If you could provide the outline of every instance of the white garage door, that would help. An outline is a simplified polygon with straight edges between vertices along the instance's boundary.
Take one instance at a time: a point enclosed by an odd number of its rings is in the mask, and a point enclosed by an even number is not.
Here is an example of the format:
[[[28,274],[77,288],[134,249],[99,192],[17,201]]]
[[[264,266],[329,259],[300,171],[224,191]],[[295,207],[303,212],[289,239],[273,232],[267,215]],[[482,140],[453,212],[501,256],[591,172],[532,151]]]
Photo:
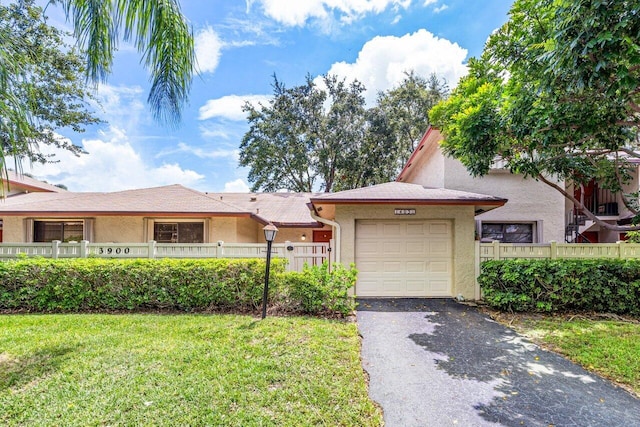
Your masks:
[[[452,295],[451,288],[453,264],[452,255],[452,229],[450,221],[438,220],[413,221],[408,220],[358,220],[356,224],[356,267],[359,271],[356,292],[356,296],[407,297],[439,297]]]

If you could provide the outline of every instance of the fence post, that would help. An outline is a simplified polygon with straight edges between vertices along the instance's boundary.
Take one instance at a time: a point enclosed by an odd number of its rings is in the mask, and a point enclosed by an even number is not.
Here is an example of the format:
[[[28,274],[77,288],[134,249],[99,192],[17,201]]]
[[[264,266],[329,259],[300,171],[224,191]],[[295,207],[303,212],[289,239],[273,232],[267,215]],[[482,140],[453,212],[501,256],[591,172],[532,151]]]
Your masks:
[[[286,271],[294,271],[295,267],[294,263],[295,259],[294,254],[294,249],[293,245],[291,241],[285,241],[284,246],[284,256],[287,261],[287,264]],[[290,251],[289,248],[293,248]]]
[[[217,243],[216,254],[216,258],[220,258],[223,257],[223,246],[224,242],[222,240],[218,240]]]
[[[58,259],[59,255],[59,246],[61,242],[62,241],[56,240],[54,240],[50,243],[52,243],[52,258],[54,259]]]
[[[81,240],[80,243],[80,257],[83,258],[87,258],[88,256],[88,246],[89,242],[86,240]]]
[[[616,244],[618,252],[618,258],[625,258],[625,256],[623,252],[623,248],[621,243],[622,243],[621,241],[617,241]]]
[[[553,240],[551,240],[550,243],[550,259],[556,259],[557,257],[557,242]]]
[[[475,244],[475,281],[474,279],[475,287],[475,300],[480,300],[481,296],[480,288],[478,280],[480,273],[480,241],[476,239]]]
[[[154,240],[150,240],[148,243],[148,258],[152,258],[151,259],[155,258],[155,249],[156,241]]]
[[[493,240],[492,245],[493,243],[493,255],[495,260],[500,260],[500,241],[496,240]]]

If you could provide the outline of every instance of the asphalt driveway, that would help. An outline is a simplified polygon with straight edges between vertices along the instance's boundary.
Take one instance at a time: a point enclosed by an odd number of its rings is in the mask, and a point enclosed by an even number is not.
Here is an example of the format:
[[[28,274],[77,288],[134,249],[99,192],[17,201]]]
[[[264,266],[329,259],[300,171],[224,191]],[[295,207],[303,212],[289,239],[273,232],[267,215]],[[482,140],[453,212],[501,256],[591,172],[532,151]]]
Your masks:
[[[545,426],[640,426],[640,400],[619,388],[559,356],[543,350],[509,329],[493,321],[473,308],[451,300],[435,299],[360,299],[357,314],[358,327],[362,336],[362,363],[370,378],[370,396],[383,407],[386,426]]]

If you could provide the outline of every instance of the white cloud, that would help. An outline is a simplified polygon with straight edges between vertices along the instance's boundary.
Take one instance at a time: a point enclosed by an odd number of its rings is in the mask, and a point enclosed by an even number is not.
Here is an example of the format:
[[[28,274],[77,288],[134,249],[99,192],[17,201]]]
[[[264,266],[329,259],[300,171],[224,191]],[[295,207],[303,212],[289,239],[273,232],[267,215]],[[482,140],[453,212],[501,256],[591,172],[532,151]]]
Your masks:
[[[194,171],[186,169],[175,163],[165,163],[158,166],[147,163],[129,142],[126,132],[111,126],[108,132],[101,132],[101,139],[83,140],[83,146],[90,154],[77,157],[67,151],[58,149],[47,145],[41,147],[43,154],[54,154],[60,163],[42,164],[34,164],[31,171],[26,164],[23,171],[33,173],[34,176],[55,184],[63,184],[73,191],[114,191],[174,184],[181,184],[187,186],[193,186],[201,182],[206,177]]]
[[[181,153],[191,154],[199,158],[208,158],[213,159],[226,158],[230,158],[237,162],[239,155],[239,149],[216,149],[210,150],[199,147],[194,147],[184,143],[179,142],[176,149],[163,150],[156,155],[156,158],[158,158]]]
[[[144,95],[144,90],[139,86],[115,86],[107,84],[100,84],[96,93],[96,97],[99,103],[99,109],[103,111],[99,116],[111,125],[124,130],[128,133],[136,132],[139,128],[140,124],[148,122],[150,118],[146,105],[143,99]]]
[[[419,75],[425,76],[434,73],[448,82],[450,87],[455,86],[460,78],[468,72],[464,62],[467,55],[467,50],[448,40],[437,37],[423,29],[416,32],[399,37],[393,36],[378,36],[367,42],[360,51],[355,63],[338,62],[333,64],[327,74],[334,74],[351,81],[356,78],[367,87],[366,99],[370,105],[374,103],[378,92],[386,90],[400,83],[405,76],[405,72],[413,70]]]
[[[261,103],[266,103],[271,97],[267,95],[229,95],[223,97],[207,101],[206,104],[199,109],[199,120],[205,120],[213,118],[220,118],[235,121],[245,121],[247,117],[245,112],[241,110],[246,101],[254,105]]]
[[[433,10],[434,13],[439,13],[447,9],[448,9],[448,5],[444,4],[440,5],[442,6],[436,7]]]
[[[240,178],[233,181],[225,183],[224,189],[223,192],[227,192],[246,193],[250,192],[250,188],[246,182],[242,179],[241,180]]]
[[[198,33],[195,37],[195,52],[199,70],[202,72],[214,72],[219,63],[220,55],[223,43],[215,31],[212,28],[208,27],[198,32]]]
[[[401,7],[405,9],[411,4],[411,0],[308,0],[302,1],[280,0],[253,0],[247,2],[247,11],[256,3],[261,5],[265,15],[284,25],[291,26],[303,26],[310,20],[328,21],[336,15],[341,22],[348,23],[369,13],[381,13],[390,6],[396,9]]]
[[[433,4],[437,3],[438,0],[425,0],[423,4],[425,7]]]

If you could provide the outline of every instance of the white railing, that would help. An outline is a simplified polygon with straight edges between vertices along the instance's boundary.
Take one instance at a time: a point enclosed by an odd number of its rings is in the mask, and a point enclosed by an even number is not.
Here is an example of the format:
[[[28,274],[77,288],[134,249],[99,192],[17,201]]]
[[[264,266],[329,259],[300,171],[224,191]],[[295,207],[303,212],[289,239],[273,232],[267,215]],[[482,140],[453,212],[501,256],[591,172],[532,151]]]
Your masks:
[[[154,241],[147,243],[90,243],[86,241],[70,243],[63,243],[59,241],[54,241],[50,243],[0,243],[0,259],[15,259],[21,257],[70,258],[84,258],[88,257],[105,258],[256,258],[266,258],[267,244],[234,243],[214,244],[160,244]],[[291,271],[301,271],[304,265],[318,265],[327,260],[330,264],[336,261],[332,258],[331,243],[298,243],[286,242],[272,244],[272,257],[284,258],[288,260],[287,269]]]

